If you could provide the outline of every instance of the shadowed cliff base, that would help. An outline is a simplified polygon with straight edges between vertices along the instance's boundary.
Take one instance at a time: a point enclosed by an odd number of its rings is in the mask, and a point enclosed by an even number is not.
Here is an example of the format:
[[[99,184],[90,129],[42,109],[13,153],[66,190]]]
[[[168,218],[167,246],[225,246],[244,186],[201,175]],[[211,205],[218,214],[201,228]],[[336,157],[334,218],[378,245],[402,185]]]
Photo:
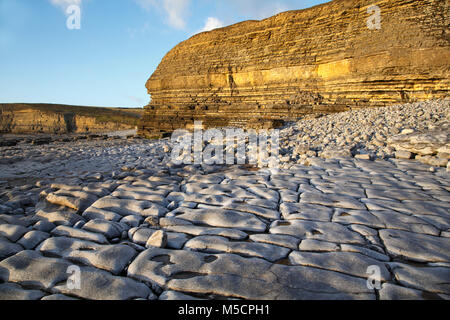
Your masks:
[[[111,131],[130,130],[136,127],[144,109],[107,108],[64,105],[48,104],[26,104],[18,103],[16,104],[0,104],[0,133],[12,133],[16,134],[29,133],[61,134],[72,133],[105,133]]]
[[[374,2],[367,0],[336,0],[322,5],[303,10],[285,12],[261,21],[247,21],[223,28],[198,34],[178,45],[167,54],[146,84],[148,91],[152,98],[139,125],[139,133],[146,136],[161,136],[192,124],[194,120],[202,120],[207,127],[230,126],[272,127],[282,122],[296,120],[306,114],[339,112],[357,108],[378,107],[446,97],[449,91],[449,66],[450,56],[448,30],[449,5],[446,1],[428,0],[401,1],[395,0]],[[380,26],[373,27],[372,22],[377,20],[378,13]]]

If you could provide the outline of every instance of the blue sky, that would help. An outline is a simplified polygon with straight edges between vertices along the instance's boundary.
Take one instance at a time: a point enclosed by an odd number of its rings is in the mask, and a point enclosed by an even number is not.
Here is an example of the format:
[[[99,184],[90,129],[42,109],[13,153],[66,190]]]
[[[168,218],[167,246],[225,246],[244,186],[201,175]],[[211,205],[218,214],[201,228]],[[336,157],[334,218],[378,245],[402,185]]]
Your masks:
[[[150,98],[145,89],[145,83],[166,53],[177,44],[200,31],[228,25],[248,19],[263,19],[282,11],[306,8],[327,1],[323,0],[56,0],[0,0],[0,102],[33,102],[118,107],[141,107],[147,104]],[[78,5],[81,10],[81,29],[68,30],[66,22],[69,16],[66,11],[69,5]]]

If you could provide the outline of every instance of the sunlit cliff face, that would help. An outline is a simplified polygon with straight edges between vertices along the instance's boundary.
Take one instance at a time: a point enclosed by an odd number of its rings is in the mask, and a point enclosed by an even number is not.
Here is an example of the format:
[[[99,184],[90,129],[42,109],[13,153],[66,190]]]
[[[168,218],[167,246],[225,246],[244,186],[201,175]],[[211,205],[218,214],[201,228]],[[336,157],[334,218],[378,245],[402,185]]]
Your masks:
[[[399,0],[382,3],[375,11],[372,2],[365,0],[335,1],[305,10],[285,12],[263,21],[249,21],[197,35],[181,43],[167,54],[146,85],[152,96],[152,101],[141,124],[141,130],[150,130],[171,123],[175,129],[199,117],[226,125],[229,119],[251,122],[250,119],[295,119],[302,114],[310,112],[330,112],[346,110],[353,107],[380,106],[445,97],[448,92],[449,85],[448,64],[450,53],[448,41],[441,36],[445,26],[445,15],[436,14],[446,10],[443,2],[429,1],[416,1],[408,5]]]

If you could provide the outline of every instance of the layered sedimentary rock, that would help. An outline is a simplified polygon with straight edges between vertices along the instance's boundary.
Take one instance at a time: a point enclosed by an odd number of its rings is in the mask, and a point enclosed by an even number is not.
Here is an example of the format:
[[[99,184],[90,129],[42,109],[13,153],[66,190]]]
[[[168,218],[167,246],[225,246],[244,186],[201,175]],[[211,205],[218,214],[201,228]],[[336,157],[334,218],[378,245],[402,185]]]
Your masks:
[[[178,45],[166,55],[146,85],[152,99],[139,126],[141,134],[155,136],[190,125],[195,120],[203,120],[206,127],[234,125],[270,126],[286,120],[293,120],[307,113],[318,112],[336,112],[354,108],[383,106],[447,96],[450,87],[449,74],[450,49],[449,40],[449,3],[444,0],[337,0],[308,9],[285,12],[261,21],[248,21],[196,35]],[[379,27],[376,23],[378,11],[381,19]]]
[[[58,106],[52,109],[53,105],[47,108],[35,105],[26,105],[0,104],[0,133],[80,133],[97,133],[101,132],[134,129],[137,121],[137,115],[134,119],[126,114],[119,111],[109,110],[105,111],[101,108],[79,107],[85,109],[82,113],[78,112],[71,106]]]

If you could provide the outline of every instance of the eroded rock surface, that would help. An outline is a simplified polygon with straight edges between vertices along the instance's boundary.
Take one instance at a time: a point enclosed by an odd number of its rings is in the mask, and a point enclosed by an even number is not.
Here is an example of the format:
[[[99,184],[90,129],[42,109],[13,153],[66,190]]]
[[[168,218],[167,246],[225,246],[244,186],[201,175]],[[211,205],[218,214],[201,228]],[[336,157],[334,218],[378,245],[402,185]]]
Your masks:
[[[93,141],[72,145],[64,144],[40,146],[21,145],[1,148],[2,155],[39,152],[52,156],[48,163],[22,160],[13,164],[0,164],[0,240],[0,299],[56,300],[69,299],[296,299],[445,299],[449,298],[450,242],[450,177],[445,168],[433,168],[413,160],[363,160],[352,157],[316,158],[310,166],[286,162],[277,170],[235,165],[173,165],[170,156],[171,142],[167,139],[149,141],[111,141],[109,146]],[[69,278],[73,267],[80,268],[81,289],[71,289]],[[374,267],[380,271],[380,286],[374,289],[366,284]],[[78,156],[71,161],[62,161],[63,156],[78,152]]]

